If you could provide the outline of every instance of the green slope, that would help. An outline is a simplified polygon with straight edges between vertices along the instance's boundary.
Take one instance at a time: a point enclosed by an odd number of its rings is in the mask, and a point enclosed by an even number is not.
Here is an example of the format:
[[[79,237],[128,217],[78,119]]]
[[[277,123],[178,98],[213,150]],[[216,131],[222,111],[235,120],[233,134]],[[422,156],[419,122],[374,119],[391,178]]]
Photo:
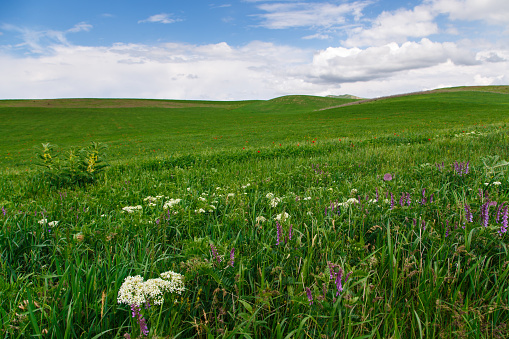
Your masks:
[[[419,94],[388,98],[347,106],[319,111],[317,110],[356,100],[307,96],[288,96],[265,101],[236,101],[230,102],[161,100],[115,99],[8,100],[0,101],[0,118],[2,122],[0,137],[0,163],[3,168],[28,168],[33,161],[34,147],[44,142],[50,142],[63,147],[74,145],[87,145],[91,140],[109,144],[110,161],[129,161],[137,157],[167,157],[176,153],[257,150],[282,145],[294,145],[304,142],[334,140],[341,138],[371,138],[397,134],[406,136],[432,134],[494,124],[499,125],[509,123],[509,96],[504,92],[508,87],[495,87],[477,88],[473,91],[447,89]]]

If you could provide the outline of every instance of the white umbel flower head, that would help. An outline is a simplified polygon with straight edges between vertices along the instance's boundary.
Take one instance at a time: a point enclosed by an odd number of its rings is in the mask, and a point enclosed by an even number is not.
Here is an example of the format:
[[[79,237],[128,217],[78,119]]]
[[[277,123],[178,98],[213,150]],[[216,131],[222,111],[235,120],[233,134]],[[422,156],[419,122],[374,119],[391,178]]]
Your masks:
[[[118,295],[118,303],[122,303],[130,305],[139,305],[143,304],[147,301],[143,292],[143,286],[144,282],[142,277],[139,275],[135,276],[127,276],[124,282],[120,288]]]

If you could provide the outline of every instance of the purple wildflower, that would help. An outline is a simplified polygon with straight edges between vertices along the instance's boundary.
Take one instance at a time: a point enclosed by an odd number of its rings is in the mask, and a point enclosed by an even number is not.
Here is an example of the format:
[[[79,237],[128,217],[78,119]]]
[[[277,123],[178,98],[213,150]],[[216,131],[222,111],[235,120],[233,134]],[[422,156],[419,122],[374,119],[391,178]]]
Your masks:
[[[340,271],[336,273],[336,277],[335,281],[337,289],[337,291],[336,296],[340,296],[339,295],[343,290],[342,283],[342,279],[343,271],[340,267],[339,270]]]
[[[426,224],[424,220],[422,220],[421,225],[421,226],[423,230],[424,232],[426,228]]]
[[[391,197],[390,207],[391,211],[394,207],[394,197],[392,192],[390,193]]]
[[[231,267],[234,267],[234,253],[235,249],[233,247],[230,253],[230,263]]]
[[[329,260],[328,264],[329,268],[330,278],[332,281],[334,273],[334,269],[335,265],[331,262]]]
[[[133,304],[131,306],[132,313],[132,317],[135,318],[138,323],[140,327],[140,332],[145,336],[147,336],[149,332],[148,327],[146,323],[146,321],[140,311],[141,311],[139,305]]]
[[[489,209],[490,203],[488,200],[486,203],[482,205],[481,210],[481,220],[484,227],[488,227],[489,221]]]
[[[507,231],[508,223],[508,206],[505,206],[503,210],[502,221],[501,229],[500,230],[500,234],[502,234],[506,232]]]
[[[282,233],[281,225],[276,221],[277,238],[277,242],[276,245],[279,245],[280,243],[281,231]]]
[[[403,207],[405,203],[405,195],[403,192],[402,194],[399,201],[400,206]]]
[[[498,223],[499,223],[499,220],[501,215],[502,209],[505,203],[501,203],[503,204],[499,204],[498,207],[497,211],[496,216],[495,222]]]
[[[383,178],[384,181],[391,181],[393,178],[391,174],[390,173],[386,173]]]
[[[426,189],[424,188],[422,192],[422,195],[421,204],[424,205],[426,204],[427,200],[425,196]]]
[[[313,303],[313,299],[311,291],[307,286],[306,290],[307,296],[309,303],[309,305],[312,305]]]
[[[408,206],[412,205],[411,204],[411,195],[412,194],[408,193],[406,195],[406,201]]]
[[[288,240],[291,241],[292,237],[292,224],[290,224],[288,235]]]
[[[379,200],[379,196],[378,187],[376,187],[376,202],[380,201]]]
[[[473,215],[471,211],[470,206],[467,204],[466,203],[464,207],[465,211],[465,217],[467,222],[473,222]]]
[[[430,201],[428,202],[433,203],[434,199],[434,197],[433,192],[430,197]]]
[[[210,245],[213,257],[215,258],[213,259],[216,259],[219,264],[221,262],[221,258],[218,254],[217,250],[213,244],[211,243]]]
[[[2,210],[4,217],[6,215],[6,211],[4,207],[5,206],[2,206]]]

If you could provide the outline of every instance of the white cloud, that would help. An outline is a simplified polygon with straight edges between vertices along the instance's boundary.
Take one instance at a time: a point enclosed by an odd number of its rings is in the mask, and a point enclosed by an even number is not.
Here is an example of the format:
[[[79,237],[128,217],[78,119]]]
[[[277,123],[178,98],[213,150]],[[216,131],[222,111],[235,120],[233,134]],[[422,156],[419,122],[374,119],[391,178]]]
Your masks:
[[[368,1],[356,1],[351,3],[343,3],[338,5],[330,3],[309,3],[303,2],[281,3],[265,3],[257,6],[258,8],[268,13],[256,15],[262,19],[261,26],[270,29],[283,29],[295,27],[331,27],[344,24],[347,17],[352,16],[358,20],[362,14],[362,10],[368,5]]]
[[[66,31],[68,32],[75,33],[83,31],[87,31],[86,32],[90,31],[93,27],[92,25],[88,24],[85,22],[81,22],[77,24],[72,28]]]
[[[509,26],[509,1],[505,0],[427,0],[434,10],[440,13],[448,14],[451,19],[456,20],[464,20],[471,21],[478,20],[483,21],[489,24]]]
[[[455,43],[437,43],[423,38],[420,42],[407,42],[400,45],[394,43],[362,49],[358,48],[328,48],[316,54],[311,65],[306,66],[305,74],[312,82],[341,83],[364,81],[383,78],[389,78],[401,72],[432,67],[450,61],[455,65],[474,65],[478,63],[475,53],[459,48]]]
[[[172,18],[173,14],[161,13],[162,14],[157,14],[149,17],[149,18],[142,20],[138,21],[138,23],[158,23],[169,24],[181,21],[183,20],[176,18]]]
[[[344,46],[359,46],[382,45],[392,42],[401,43],[407,41],[409,37],[414,38],[419,38],[426,37],[432,34],[438,33],[438,26],[434,21],[435,15],[428,6],[417,6],[412,10],[399,9],[393,12],[382,12],[377,18],[373,20],[370,28],[366,29],[359,27],[352,29],[349,33],[350,37],[344,42]]]
[[[305,36],[301,39],[310,40],[308,39],[313,39],[326,40],[331,38],[329,37],[331,36],[322,34],[316,33],[318,34],[308,35],[310,36]]]

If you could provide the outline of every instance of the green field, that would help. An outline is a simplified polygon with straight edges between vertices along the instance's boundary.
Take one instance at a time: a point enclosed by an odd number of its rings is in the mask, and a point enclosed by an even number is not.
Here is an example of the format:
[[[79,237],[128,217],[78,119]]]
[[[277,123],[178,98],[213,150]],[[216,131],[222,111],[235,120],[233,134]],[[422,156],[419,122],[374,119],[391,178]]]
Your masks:
[[[116,338],[144,336],[168,338],[509,338],[509,261],[507,225],[509,198],[509,86],[451,88],[355,103],[354,99],[290,96],[270,100],[228,102],[116,99],[0,100],[0,338]],[[184,289],[181,295],[153,280],[169,270],[184,275]],[[149,283],[134,286],[127,299],[120,291],[127,277],[137,275],[157,286],[148,292]],[[41,154],[41,144],[54,144],[56,148]],[[94,153],[91,142],[106,146]],[[158,291],[165,295],[164,302],[158,305]]]

